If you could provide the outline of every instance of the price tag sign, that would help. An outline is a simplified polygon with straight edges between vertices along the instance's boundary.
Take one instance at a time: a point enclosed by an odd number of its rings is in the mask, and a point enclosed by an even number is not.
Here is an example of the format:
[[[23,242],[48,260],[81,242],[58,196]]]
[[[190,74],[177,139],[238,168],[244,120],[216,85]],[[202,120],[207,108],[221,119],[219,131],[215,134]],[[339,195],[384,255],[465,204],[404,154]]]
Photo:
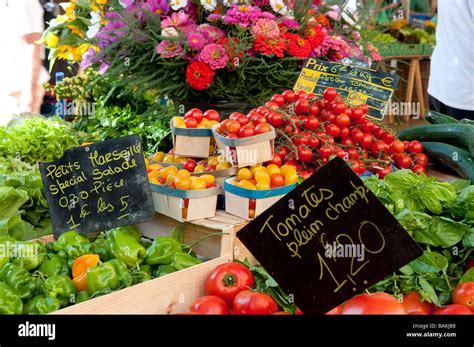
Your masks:
[[[288,294],[292,294],[296,303],[305,314],[321,314],[326,312],[367,288],[422,254],[422,250],[377,198],[363,183],[360,179],[341,158],[336,157],[236,234],[253,255],[265,268]]]
[[[65,152],[62,158],[54,162],[40,163],[40,170],[52,221],[53,232],[56,237],[65,231],[74,230],[83,234],[151,220],[154,213],[154,209],[150,187],[148,181],[142,148],[139,136],[134,135],[110,140],[72,149]]]
[[[349,105],[356,106],[365,103],[369,106],[368,117],[378,120],[382,120],[385,114],[389,103],[398,84],[399,76],[383,72],[378,72],[368,68],[362,67],[360,63],[356,66],[340,63],[323,61],[318,59],[310,58],[306,62],[298,79],[294,87],[295,91],[303,90],[309,93],[313,93],[320,96],[326,88],[331,87],[336,89],[338,93],[344,97]]]

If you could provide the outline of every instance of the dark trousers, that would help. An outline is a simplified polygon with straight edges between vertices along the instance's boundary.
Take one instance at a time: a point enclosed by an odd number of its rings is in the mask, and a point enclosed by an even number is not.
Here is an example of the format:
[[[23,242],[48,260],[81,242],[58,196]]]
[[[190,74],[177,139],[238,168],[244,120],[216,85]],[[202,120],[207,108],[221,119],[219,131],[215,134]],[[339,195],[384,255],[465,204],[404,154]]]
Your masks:
[[[445,105],[437,99],[429,95],[429,109],[449,116],[455,118],[459,120],[463,118],[468,118],[466,119],[474,120],[474,111],[465,110],[459,109]]]

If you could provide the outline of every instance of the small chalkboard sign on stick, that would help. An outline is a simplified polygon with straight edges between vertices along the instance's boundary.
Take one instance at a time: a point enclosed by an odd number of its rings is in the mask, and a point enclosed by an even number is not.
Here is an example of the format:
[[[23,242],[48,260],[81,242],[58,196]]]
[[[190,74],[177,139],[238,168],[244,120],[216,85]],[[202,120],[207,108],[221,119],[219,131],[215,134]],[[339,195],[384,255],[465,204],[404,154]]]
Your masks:
[[[51,216],[53,230],[56,238],[65,231],[74,230],[83,234],[146,221],[150,220],[154,213],[154,207],[146,170],[142,148],[139,136],[133,135],[101,142],[81,147],[74,148],[65,152],[63,157],[53,162],[40,163],[40,168],[42,179]]]
[[[295,302],[304,313],[313,314],[321,314],[326,312],[367,288],[422,254],[422,250],[377,198],[370,191],[342,159],[336,157],[236,234],[237,236],[255,257],[267,270],[287,293],[293,295]]]
[[[328,62],[313,58],[308,58],[294,87],[295,91],[303,90],[309,93],[313,93],[320,96],[326,88],[331,87],[336,89],[339,94],[345,98],[347,103],[352,106],[356,106],[364,103],[368,105],[368,117],[382,121],[394,92],[398,85],[399,77],[386,72],[378,72],[374,70],[360,66],[355,66],[342,63]]]

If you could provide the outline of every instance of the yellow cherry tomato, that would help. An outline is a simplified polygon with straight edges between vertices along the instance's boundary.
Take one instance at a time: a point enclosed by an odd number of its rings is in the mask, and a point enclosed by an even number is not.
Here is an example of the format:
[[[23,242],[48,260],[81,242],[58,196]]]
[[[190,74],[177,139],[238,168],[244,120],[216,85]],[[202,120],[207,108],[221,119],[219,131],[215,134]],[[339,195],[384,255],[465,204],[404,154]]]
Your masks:
[[[200,178],[202,178],[207,184],[211,184],[215,183],[215,177],[213,175],[207,174],[203,174],[205,175],[201,175]]]
[[[156,179],[157,181],[159,173],[156,169],[155,171],[152,171],[148,173],[148,178],[151,183],[152,178],[153,179]]]
[[[159,164],[150,164],[148,167],[149,169],[153,171],[157,171],[163,168],[163,166]]]
[[[152,160],[160,162],[162,162],[165,156],[165,153],[161,151],[156,153],[155,153],[152,158]]]
[[[270,189],[270,184],[268,182],[264,181],[259,181],[258,183],[257,181],[256,188],[258,190],[265,190]]]
[[[284,165],[280,167],[280,173],[285,176],[289,173],[292,172],[292,173],[296,173],[296,168],[292,165]]]
[[[255,175],[256,172],[265,168],[260,164],[258,164],[250,167],[250,172],[251,170],[252,175]]]
[[[208,161],[207,165],[212,166],[217,166],[217,165],[219,162],[217,157],[210,157],[208,160]]]
[[[201,190],[206,189],[207,184],[205,180],[199,177],[195,178],[197,179],[194,179],[191,185],[191,190]]]
[[[291,172],[286,175],[285,176],[285,185],[289,185],[297,183],[298,179],[298,175],[296,173],[292,172]]]
[[[176,176],[174,178],[174,182],[175,186],[177,189],[188,190],[191,188],[191,184],[192,184],[190,177]]]
[[[186,128],[186,123],[185,123],[183,118],[179,117],[173,117],[173,126],[176,128]]]
[[[270,176],[274,174],[281,174],[280,169],[277,165],[273,164],[271,164],[266,167],[266,170]]]
[[[254,190],[256,189],[255,185],[250,182],[246,180],[242,180],[238,182],[237,186],[241,188],[249,189]]]
[[[175,160],[175,159],[174,155],[170,154],[168,154],[164,156],[163,161],[163,162],[170,163],[174,162]]]
[[[219,122],[214,120],[209,121],[206,125],[207,125],[207,128],[211,128],[215,125],[220,123]]]
[[[221,162],[216,165],[216,170],[223,170],[227,169],[231,167],[231,164],[226,162]]]
[[[205,172],[205,166],[201,164],[199,164],[195,167],[194,172],[197,173]]]
[[[251,171],[247,168],[240,168],[238,171],[237,175],[237,179],[240,181],[244,180],[248,180],[252,179],[252,175]]]
[[[180,157],[176,156],[174,158],[174,162],[180,164],[184,163],[188,158],[184,157]]]
[[[177,175],[184,177],[190,177],[191,175],[189,171],[184,169],[182,169],[178,171]]]
[[[161,184],[158,180],[157,178],[153,177],[151,178],[149,178],[149,182],[156,185],[161,185]]]
[[[265,182],[270,183],[270,174],[265,170],[260,170],[256,172],[254,177],[257,182]]]

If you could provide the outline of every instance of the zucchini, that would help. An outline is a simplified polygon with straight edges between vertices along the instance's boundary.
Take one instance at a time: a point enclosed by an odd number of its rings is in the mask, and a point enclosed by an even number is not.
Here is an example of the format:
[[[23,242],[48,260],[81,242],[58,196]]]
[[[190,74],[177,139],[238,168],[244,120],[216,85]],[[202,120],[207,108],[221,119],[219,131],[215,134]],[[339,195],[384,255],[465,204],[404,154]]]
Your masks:
[[[447,124],[456,123],[460,122],[458,120],[454,118],[435,111],[429,110],[426,114],[425,118],[429,123],[434,124]]]
[[[471,157],[474,157],[474,128],[470,125],[456,123],[458,124],[443,124],[425,125],[408,128],[399,132],[398,136],[401,141],[408,140],[431,141],[442,142],[466,148],[469,152]]]
[[[463,124],[467,124],[473,126],[474,126],[474,120],[469,119],[465,118],[464,118],[460,120],[460,123]]]
[[[474,180],[474,161],[466,150],[449,144],[437,142],[422,142],[423,150],[428,156],[430,161],[441,163],[457,172],[463,179],[467,179],[473,182]]]

